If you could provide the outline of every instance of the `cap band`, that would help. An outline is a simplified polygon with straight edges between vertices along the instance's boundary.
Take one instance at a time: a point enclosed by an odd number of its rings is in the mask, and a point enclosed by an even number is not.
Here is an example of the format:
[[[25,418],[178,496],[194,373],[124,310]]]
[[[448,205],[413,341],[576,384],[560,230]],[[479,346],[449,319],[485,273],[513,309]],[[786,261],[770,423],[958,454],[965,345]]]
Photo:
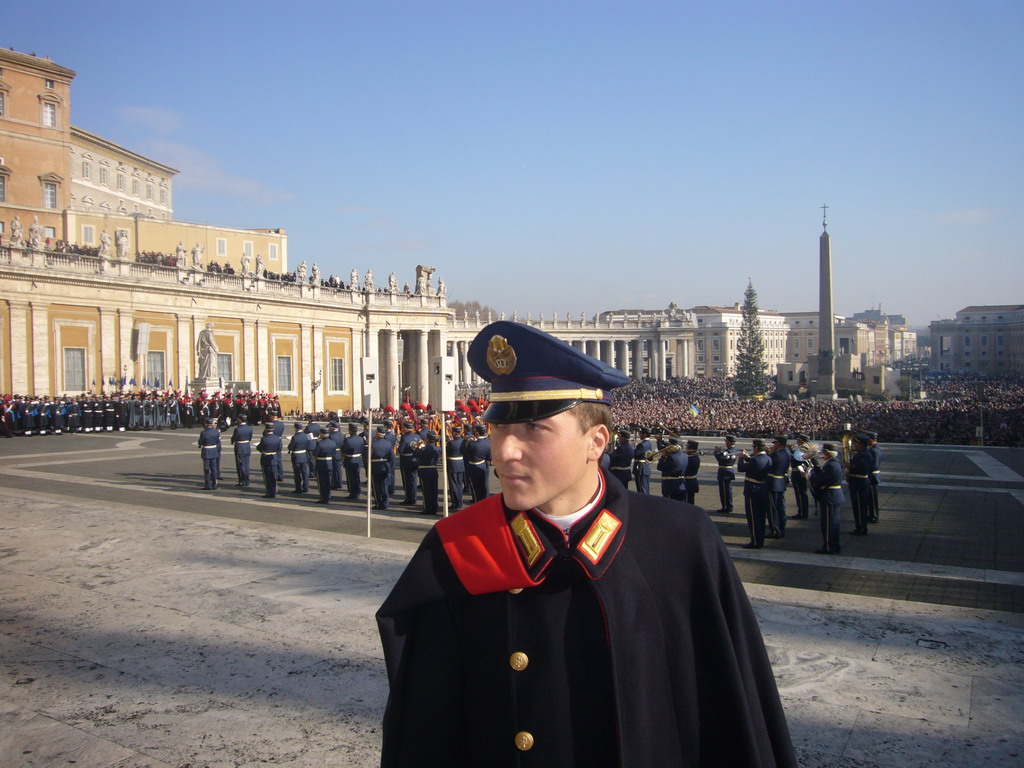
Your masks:
[[[491,392],[490,402],[520,402],[554,400],[604,400],[604,392],[600,389],[581,389],[547,390],[524,391],[518,392]]]

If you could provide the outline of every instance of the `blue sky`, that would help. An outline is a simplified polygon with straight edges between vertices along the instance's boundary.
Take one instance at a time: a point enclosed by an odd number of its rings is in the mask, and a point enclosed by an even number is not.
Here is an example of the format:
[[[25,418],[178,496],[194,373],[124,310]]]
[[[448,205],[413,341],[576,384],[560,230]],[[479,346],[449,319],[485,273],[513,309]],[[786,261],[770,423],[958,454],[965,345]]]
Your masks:
[[[50,58],[74,70],[72,123],[182,171],[175,179],[175,218],[238,227],[286,227],[292,264],[317,261],[324,275],[372,268],[379,284],[392,271],[412,283],[416,264],[435,265],[454,299],[477,300],[500,311],[545,314],[740,302],[749,276],[765,309],[814,310],[817,299],[817,252],[823,202],[829,205],[837,312],[849,314],[875,305],[922,325],[971,304],[1024,303],[1024,4],[1017,0],[918,2],[584,2],[479,0],[452,2],[135,2],[7,0],[0,45]]]

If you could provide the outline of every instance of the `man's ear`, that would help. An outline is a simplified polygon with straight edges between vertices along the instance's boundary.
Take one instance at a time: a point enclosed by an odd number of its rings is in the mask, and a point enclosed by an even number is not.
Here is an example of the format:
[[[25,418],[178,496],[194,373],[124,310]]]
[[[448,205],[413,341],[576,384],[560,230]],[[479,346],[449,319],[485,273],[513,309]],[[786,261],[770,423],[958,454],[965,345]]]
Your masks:
[[[610,441],[610,434],[607,426],[603,424],[599,424],[592,428],[589,438],[588,453],[587,457],[589,461],[599,461]]]

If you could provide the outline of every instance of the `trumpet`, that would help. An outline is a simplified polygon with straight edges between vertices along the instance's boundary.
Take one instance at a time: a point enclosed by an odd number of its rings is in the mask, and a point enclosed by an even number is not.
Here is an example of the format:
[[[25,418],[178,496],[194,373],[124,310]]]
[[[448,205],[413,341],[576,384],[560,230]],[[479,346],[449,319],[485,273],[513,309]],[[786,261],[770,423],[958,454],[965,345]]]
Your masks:
[[[662,456],[680,451],[682,448],[679,444],[671,443],[658,451],[651,450],[646,452],[645,457],[648,462],[653,461],[661,458]]]

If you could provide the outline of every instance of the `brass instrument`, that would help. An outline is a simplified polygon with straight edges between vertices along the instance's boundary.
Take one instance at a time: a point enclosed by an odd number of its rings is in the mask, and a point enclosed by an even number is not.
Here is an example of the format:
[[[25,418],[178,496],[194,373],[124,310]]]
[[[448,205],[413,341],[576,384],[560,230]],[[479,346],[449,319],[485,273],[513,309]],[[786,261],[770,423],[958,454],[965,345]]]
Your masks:
[[[680,451],[682,447],[675,443],[670,443],[670,444],[656,451],[652,450],[645,453],[645,457],[648,462],[654,461],[661,458],[662,456]]]
[[[848,468],[854,451],[853,446],[854,438],[857,433],[852,430],[850,424],[844,424],[844,430],[841,434],[840,438],[842,445],[842,462],[844,467]]]

